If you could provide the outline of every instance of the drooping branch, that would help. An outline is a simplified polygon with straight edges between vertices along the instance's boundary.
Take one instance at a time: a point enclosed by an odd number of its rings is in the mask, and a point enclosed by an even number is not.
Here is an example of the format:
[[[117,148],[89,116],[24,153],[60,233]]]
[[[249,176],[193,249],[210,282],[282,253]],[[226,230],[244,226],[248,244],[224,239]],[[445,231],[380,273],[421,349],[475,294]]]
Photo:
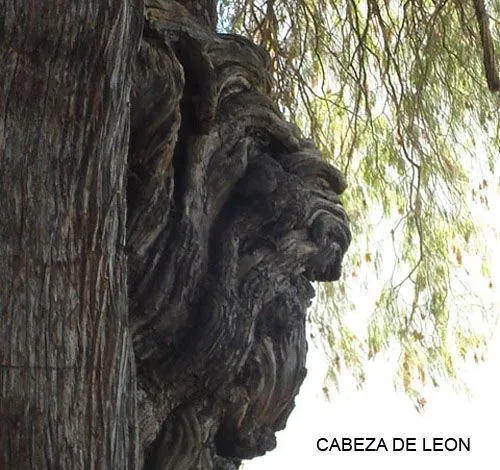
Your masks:
[[[490,31],[489,18],[485,7],[484,0],[474,0],[474,8],[478,26],[483,52],[483,62],[485,69],[485,73],[489,89],[493,92],[500,91],[500,79],[496,64],[496,59],[494,46]]]

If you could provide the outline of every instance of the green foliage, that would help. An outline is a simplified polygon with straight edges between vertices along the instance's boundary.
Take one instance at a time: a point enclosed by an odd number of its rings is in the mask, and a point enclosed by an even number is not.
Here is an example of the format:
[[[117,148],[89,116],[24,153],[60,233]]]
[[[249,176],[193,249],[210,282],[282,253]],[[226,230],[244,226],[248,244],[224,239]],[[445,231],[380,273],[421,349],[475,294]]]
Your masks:
[[[429,380],[436,385],[442,377],[456,378],[458,361],[473,355],[476,360],[482,356],[489,324],[487,295],[476,285],[491,285],[484,261],[481,279],[469,266],[485,252],[485,236],[480,216],[486,208],[500,142],[499,98],[487,90],[482,59],[483,52],[472,2],[440,0],[348,0],[342,3],[329,0],[238,0],[220,2],[222,26],[251,37],[270,52],[277,89],[277,99],[286,118],[293,117],[306,136],[313,138],[332,162],[345,171],[350,186],[343,199],[351,218],[355,243],[347,256],[342,283],[319,286],[318,306],[311,315],[331,356],[330,378],[335,382],[341,367],[349,368],[360,382],[364,381],[363,362],[390,348],[401,353],[397,378],[409,395],[419,400],[418,389]],[[500,2],[486,2],[493,45],[499,51]],[[362,327],[350,327],[352,315],[360,315]]]

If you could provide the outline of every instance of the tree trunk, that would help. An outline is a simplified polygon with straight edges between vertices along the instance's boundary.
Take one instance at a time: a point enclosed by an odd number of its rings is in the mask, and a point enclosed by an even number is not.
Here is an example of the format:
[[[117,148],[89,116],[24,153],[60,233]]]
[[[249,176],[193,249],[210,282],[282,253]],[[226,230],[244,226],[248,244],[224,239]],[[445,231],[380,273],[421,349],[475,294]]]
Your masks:
[[[137,468],[140,447],[136,427],[135,364],[127,321],[126,218],[126,167],[130,120],[129,104],[131,68],[140,38],[139,6],[128,0],[72,2],[60,0],[37,2],[10,0],[0,5],[0,91],[0,219],[1,223],[0,260],[0,469],[53,469]]]
[[[313,293],[310,281],[338,279],[343,255],[350,241],[348,222],[338,196],[346,187],[339,171],[323,162],[315,148],[284,121],[271,101],[272,81],[267,54],[243,37],[215,34],[215,1],[146,0],[146,7],[121,1],[80,5],[53,0],[45,10],[12,2],[1,12],[0,47],[3,63],[0,132],[1,254],[4,267],[0,272],[0,468],[25,469],[194,469],[236,469],[242,459],[258,456],[275,447],[275,432],[284,427],[305,374],[305,313]]]

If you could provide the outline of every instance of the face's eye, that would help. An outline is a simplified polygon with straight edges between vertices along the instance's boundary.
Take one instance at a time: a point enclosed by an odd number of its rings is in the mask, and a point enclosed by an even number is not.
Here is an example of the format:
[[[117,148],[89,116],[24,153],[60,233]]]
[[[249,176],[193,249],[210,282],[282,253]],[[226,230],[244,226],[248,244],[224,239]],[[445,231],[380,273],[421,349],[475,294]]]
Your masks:
[[[233,76],[221,84],[219,95],[219,103],[220,103],[229,97],[238,94],[248,91],[252,88],[250,84],[243,76]]]

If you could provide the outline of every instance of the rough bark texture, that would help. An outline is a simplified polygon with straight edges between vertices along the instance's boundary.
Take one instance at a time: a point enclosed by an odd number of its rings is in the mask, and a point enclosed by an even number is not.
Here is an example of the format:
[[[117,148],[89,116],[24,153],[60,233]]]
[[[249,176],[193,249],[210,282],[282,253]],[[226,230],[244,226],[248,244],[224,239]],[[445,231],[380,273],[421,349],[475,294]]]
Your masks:
[[[284,427],[306,372],[305,312],[314,293],[309,281],[338,279],[341,260],[350,240],[347,218],[337,196],[344,190],[344,180],[337,170],[323,162],[312,144],[301,140],[295,129],[284,121],[270,99],[272,83],[267,54],[244,38],[214,33],[209,20],[203,24],[175,1],[147,1],[146,24],[134,76],[128,195],[128,243],[130,316],[139,375],[140,434],[146,451],[147,469],[236,468],[240,460],[260,455],[275,446],[275,432]]]
[[[345,187],[341,173],[321,160],[316,148],[281,118],[272,101],[272,83],[267,54],[244,38],[215,33],[215,1],[146,0],[141,44],[137,42],[143,7],[121,1],[80,5],[54,1],[44,15],[14,1],[0,15],[0,61],[7,66],[1,74],[0,169],[1,272],[0,277],[0,468],[31,469],[125,468],[166,469],[235,469],[242,460],[262,454],[275,447],[275,432],[284,427],[306,372],[305,313],[314,292],[310,281],[337,279],[350,236],[347,218],[338,197]]]
[[[0,4],[0,371],[0,469],[24,470],[123,469],[136,468],[141,453],[136,429],[135,364],[127,321],[126,218],[126,170],[129,133],[129,102],[132,65],[140,38],[142,7],[127,0],[71,2],[60,0],[38,2],[11,0]]]

